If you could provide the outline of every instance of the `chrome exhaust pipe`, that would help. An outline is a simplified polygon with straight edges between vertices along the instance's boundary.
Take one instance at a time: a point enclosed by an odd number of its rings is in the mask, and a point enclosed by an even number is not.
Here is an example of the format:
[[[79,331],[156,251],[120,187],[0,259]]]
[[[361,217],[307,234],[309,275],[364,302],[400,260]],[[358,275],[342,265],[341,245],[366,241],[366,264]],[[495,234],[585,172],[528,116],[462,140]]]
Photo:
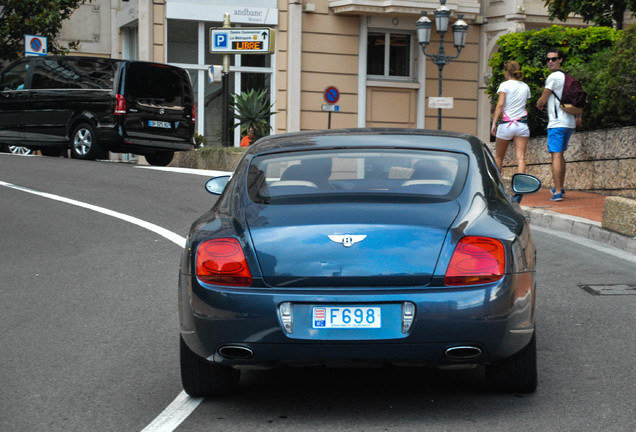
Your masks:
[[[472,346],[456,346],[446,349],[444,354],[448,358],[454,360],[469,360],[474,359],[478,357],[482,354],[482,350],[478,347]]]
[[[219,348],[218,353],[223,357],[227,359],[236,360],[248,360],[254,357],[254,352],[250,349],[246,347],[234,345],[226,345]]]

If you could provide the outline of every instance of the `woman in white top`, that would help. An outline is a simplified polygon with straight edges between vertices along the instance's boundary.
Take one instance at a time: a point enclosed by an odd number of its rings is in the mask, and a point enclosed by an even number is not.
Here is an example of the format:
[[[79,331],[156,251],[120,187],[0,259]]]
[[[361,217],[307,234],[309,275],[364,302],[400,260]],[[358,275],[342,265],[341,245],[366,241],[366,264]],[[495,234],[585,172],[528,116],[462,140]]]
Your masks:
[[[527,144],[530,136],[527,120],[526,104],[531,95],[528,85],[521,81],[524,76],[517,61],[505,61],[504,66],[504,74],[506,81],[502,82],[497,90],[498,100],[495,110],[491,129],[491,133],[496,136],[495,160],[500,172],[503,172],[503,162],[505,154],[511,140],[514,140],[515,153],[518,166],[517,172],[524,173],[526,168],[525,156]],[[502,120],[498,127],[496,126],[501,115]]]

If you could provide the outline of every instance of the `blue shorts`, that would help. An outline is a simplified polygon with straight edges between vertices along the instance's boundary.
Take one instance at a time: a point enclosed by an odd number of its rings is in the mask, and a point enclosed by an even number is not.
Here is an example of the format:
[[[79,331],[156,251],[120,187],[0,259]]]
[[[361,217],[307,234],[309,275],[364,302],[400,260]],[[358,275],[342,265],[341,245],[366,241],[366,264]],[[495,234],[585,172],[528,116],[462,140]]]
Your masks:
[[[551,128],[547,129],[547,140],[548,148],[550,153],[561,153],[567,150],[569,140],[574,130],[573,128]]]

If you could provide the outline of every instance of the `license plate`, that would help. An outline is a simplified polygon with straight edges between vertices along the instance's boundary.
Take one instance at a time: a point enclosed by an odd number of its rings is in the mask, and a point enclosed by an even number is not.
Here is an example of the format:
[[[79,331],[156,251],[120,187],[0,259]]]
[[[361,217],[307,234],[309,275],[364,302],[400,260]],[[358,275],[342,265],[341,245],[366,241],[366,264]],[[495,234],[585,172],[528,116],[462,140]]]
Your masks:
[[[316,329],[333,328],[381,328],[381,307],[355,306],[322,306],[320,307],[313,307],[312,312],[312,327]]]
[[[150,127],[154,127],[170,129],[171,128],[171,124],[170,122],[151,120],[150,121],[149,119],[148,124]]]

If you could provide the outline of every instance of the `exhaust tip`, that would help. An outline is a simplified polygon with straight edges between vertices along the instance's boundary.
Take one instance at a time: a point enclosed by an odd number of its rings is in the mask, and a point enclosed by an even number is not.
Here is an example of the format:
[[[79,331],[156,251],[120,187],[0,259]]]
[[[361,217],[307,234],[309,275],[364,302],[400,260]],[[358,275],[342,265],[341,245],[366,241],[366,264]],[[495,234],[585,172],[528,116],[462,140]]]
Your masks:
[[[469,360],[474,359],[478,357],[482,354],[482,350],[480,348],[473,346],[457,346],[446,349],[445,354],[446,357],[453,360]]]
[[[254,353],[251,349],[241,346],[230,345],[221,347],[218,351],[221,356],[227,359],[236,360],[248,360],[254,357]]]

